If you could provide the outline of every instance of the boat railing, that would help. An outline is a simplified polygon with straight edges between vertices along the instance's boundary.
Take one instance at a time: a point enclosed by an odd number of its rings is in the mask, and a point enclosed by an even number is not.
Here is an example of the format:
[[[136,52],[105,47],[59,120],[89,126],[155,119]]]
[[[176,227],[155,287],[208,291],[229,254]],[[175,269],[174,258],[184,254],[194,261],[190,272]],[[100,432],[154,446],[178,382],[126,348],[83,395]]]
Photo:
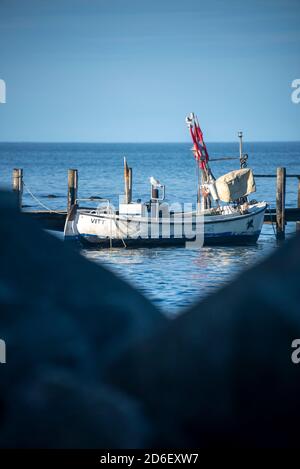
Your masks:
[[[87,210],[92,214],[96,214],[98,215],[104,213],[102,212],[106,212],[110,213],[113,212],[113,208],[110,203],[110,199],[100,198],[78,198],[74,201],[79,207],[79,202],[97,202],[98,204],[99,205],[95,208],[87,207],[81,207]]]

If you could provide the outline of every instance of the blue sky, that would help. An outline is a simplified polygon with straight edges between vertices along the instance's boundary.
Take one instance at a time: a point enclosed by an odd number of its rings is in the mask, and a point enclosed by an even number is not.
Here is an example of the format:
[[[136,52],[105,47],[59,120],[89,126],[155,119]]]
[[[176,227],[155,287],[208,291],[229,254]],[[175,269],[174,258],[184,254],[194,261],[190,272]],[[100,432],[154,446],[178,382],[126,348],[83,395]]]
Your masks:
[[[189,137],[184,121],[186,114],[193,110],[197,113],[207,141],[232,141],[241,127],[247,140],[300,140],[300,106],[291,102],[291,82],[300,76],[300,0],[205,0],[150,0],[0,0],[0,77],[7,82],[7,103],[0,106],[0,141],[44,141],[123,142],[188,141]]]

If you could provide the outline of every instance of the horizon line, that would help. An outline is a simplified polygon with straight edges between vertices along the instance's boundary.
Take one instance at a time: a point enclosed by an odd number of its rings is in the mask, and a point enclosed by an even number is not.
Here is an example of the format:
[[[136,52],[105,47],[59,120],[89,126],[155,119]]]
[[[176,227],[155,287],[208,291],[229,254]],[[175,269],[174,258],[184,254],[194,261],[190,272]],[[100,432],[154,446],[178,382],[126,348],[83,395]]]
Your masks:
[[[59,141],[33,140],[17,140],[13,141],[5,140],[1,141],[0,139],[0,144],[192,144],[192,142],[186,141],[79,141],[63,140]],[[243,143],[300,143],[300,140],[243,140]],[[207,144],[224,143],[239,143],[238,139],[236,140],[210,141],[206,141]]]

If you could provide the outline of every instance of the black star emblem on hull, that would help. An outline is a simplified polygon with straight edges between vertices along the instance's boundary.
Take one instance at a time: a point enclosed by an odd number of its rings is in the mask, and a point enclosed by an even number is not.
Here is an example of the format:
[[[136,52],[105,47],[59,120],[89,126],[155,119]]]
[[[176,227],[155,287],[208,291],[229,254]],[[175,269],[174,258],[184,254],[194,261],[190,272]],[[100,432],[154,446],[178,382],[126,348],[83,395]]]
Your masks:
[[[254,228],[253,223],[253,218],[251,221],[250,219],[247,223],[247,230],[251,228]]]

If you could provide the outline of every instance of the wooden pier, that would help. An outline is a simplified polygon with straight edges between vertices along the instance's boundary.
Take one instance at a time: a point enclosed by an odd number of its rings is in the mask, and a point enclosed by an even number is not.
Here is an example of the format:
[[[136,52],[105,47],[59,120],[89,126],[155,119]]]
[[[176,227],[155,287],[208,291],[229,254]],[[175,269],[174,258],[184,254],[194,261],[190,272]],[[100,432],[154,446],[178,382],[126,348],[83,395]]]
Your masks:
[[[22,212],[27,216],[37,221],[42,224],[45,229],[57,231],[63,231],[67,214],[67,210],[59,210],[54,212],[43,210],[27,210]]]
[[[278,240],[284,239],[285,235],[285,227],[287,222],[296,222],[296,230],[300,232],[300,174],[287,174],[285,167],[280,167],[275,174],[255,174],[255,178],[272,178],[276,179],[276,208],[268,208],[265,214],[264,223],[274,223],[276,226],[276,236]],[[63,231],[67,213],[69,212],[76,201],[78,189],[78,171],[75,169],[68,169],[67,199],[66,210],[23,210],[23,214],[36,220],[42,224],[44,228],[54,230]],[[298,187],[296,207],[292,208],[287,208],[285,203],[286,187],[286,182],[287,178],[296,178],[298,181]],[[18,206],[22,209],[22,198],[24,185],[23,176],[23,169],[13,169],[12,185],[13,191],[17,193],[18,201]],[[127,181],[127,196],[131,199],[132,189],[132,170],[125,165],[126,176],[125,181]]]
[[[285,228],[286,222],[296,222],[296,230],[300,231],[300,174],[287,174],[285,167],[279,167],[277,170],[276,175],[264,174],[255,174],[255,178],[276,178],[276,209],[269,209],[266,211],[264,219],[265,223],[269,223],[276,222],[276,236],[279,240],[285,238]],[[298,180],[297,203],[297,207],[293,208],[285,208],[286,182],[286,178],[295,178]]]

